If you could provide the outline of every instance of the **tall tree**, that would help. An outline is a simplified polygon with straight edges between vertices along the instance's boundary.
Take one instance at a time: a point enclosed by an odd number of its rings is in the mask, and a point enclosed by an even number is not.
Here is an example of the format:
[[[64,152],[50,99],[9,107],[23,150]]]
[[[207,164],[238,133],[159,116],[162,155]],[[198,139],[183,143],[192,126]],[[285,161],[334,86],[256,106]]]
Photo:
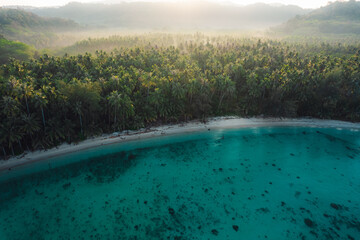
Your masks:
[[[38,90],[39,91],[35,91],[34,97],[35,105],[37,108],[40,108],[42,116],[42,119],[44,128],[45,130],[46,124],[44,112],[44,108],[47,106],[48,102],[47,98],[46,97],[42,92]]]

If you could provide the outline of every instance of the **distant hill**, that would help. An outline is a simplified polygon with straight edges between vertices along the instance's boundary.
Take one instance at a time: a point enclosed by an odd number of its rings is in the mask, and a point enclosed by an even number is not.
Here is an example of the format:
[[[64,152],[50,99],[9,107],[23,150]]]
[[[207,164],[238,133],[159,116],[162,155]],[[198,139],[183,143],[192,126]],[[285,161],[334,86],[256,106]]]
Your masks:
[[[309,11],[296,6],[273,6],[265,4],[255,4],[247,6],[231,5],[224,5],[202,1],[194,1],[190,2],[165,3],[147,2],[140,2],[112,4],[95,4],[71,3],[62,7],[56,8],[37,8],[29,10],[41,16],[52,16],[71,19],[81,24],[94,27],[120,28],[129,29],[154,29],[177,30],[207,30],[230,29],[244,29],[265,28],[282,23],[297,15],[307,14]]]
[[[35,50],[31,47],[23,43],[19,42],[11,41],[6,39],[2,36],[0,34],[0,64],[3,64],[8,62],[10,58],[13,58],[21,60],[26,60],[32,57],[33,57]]]
[[[0,8],[0,34],[10,40],[17,40],[36,47],[44,47],[49,45],[56,37],[56,32],[70,31],[75,30],[79,28],[78,24],[71,20],[66,20],[58,18],[46,18],[38,16],[36,14],[17,9],[10,9]]]
[[[360,34],[360,3],[353,0],[346,2],[335,2],[330,4],[326,6],[315,10],[303,16],[297,16],[284,24],[276,28],[274,28],[275,32],[286,34],[297,35],[309,35],[334,34],[332,35],[341,34]]]

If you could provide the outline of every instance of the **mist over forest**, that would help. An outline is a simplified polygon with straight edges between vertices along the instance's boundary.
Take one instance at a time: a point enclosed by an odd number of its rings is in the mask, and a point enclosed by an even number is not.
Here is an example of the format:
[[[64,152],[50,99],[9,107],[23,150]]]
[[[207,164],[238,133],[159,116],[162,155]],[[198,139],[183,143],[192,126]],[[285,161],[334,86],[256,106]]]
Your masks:
[[[360,240],[360,0],[341,0],[327,3],[318,8],[306,9],[293,5],[256,3],[242,6],[238,0],[100,0],[96,3],[72,2],[58,7],[33,7],[69,1],[23,0],[0,0],[0,240],[127,239],[161,240],[166,239],[229,239]],[[321,0],[297,2],[303,4],[320,4]],[[29,5],[7,6],[10,1]],[[295,0],[279,0],[288,3]],[[84,2],[97,0],[77,0]]]
[[[91,27],[120,28],[127,30],[129,29],[162,30],[210,30],[239,29],[262,29],[282,23],[298,15],[302,15],[311,11],[295,6],[273,6],[260,3],[246,6],[232,5],[226,5],[202,1],[191,1],[186,2],[178,2],[172,3],[140,2],[113,4],[95,4],[71,3],[59,8],[37,8],[31,9],[32,12],[44,17],[58,17],[71,19],[83,25]]]
[[[99,39],[104,38],[152,32],[177,33],[181,32],[188,33],[204,32],[214,34],[231,34],[240,37],[255,37],[279,39],[290,41],[341,41],[346,43],[354,42],[360,32],[360,17],[359,2],[354,1],[344,2],[335,2],[319,9],[303,9],[298,6],[260,3],[244,6],[232,4],[224,4],[202,1],[194,2],[172,2],[167,3],[145,2],[139,2],[111,4],[97,3],[81,3],[73,2],[60,7],[45,7],[41,8],[21,6],[8,6],[0,9],[0,35],[11,41],[19,41],[42,51],[46,49],[55,53],[62,53],[67,50],[60,49],[66,47],[73,50],[71,46],[79,41],[90,40],[99,42]],[[121,47],[121,43],[116,45],[112,39],[103,40],[108,42],[106,49]],[[91,52],[97,51],[93,48]]]
[[[49,148],[64,142],[79,141],[99,134],[141,128],[157,124],[207,118],[213,116],[235,115],[240,116],[311,117],[360,121],[360,71],[358,62],[360,51],[360,3],[355,1],[330,3],[318,9],[303,9],[296,6],[256,4],[246,6],[218,4],[206,2],[164,3],[149,3],[93,4],[71,3],[61,7],[38,8],[17,6],[0,8],[0,119],[1,145],[6,156],[24,151],[24,146],[30,149]]]

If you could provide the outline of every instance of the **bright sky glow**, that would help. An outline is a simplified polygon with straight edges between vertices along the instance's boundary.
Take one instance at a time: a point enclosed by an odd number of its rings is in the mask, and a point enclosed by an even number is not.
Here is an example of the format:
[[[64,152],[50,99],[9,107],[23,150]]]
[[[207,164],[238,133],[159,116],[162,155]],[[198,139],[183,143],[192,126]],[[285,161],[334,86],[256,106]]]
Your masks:
[[[214,2],[225,3],[237,3],[243,5],[253,4],[258,2],[269,3],[279,3],[287,5],[297,5],[304,8],[318,8],[326,5],[330,0],[300,0],[302,1],[296,0],[210,0]],[[43,7],[48,6],[61,6],[73,1],[69,0],[0,0],[0,6],[18,5],[29,6]],[[77,2],[109,2],[113,3],[117,2],[121,2],[123,0],[74,0]],[[189,0],[125,0],[126,2],[141,1],[151,2],[152,1],[162,1],[167,2],[181,1],[192,2]]]

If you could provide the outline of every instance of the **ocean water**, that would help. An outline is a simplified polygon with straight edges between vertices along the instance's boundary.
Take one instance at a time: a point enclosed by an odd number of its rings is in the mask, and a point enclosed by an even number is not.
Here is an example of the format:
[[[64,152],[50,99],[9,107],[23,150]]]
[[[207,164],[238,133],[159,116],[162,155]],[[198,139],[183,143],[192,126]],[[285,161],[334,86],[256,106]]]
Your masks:
[[[342,129],[302,128],[255,128],[236,130],[213,131],[152,139],[100,147],[51,159],[0,174],[0,240],[83,239],[245,239],[360,239],[360,132]]]

